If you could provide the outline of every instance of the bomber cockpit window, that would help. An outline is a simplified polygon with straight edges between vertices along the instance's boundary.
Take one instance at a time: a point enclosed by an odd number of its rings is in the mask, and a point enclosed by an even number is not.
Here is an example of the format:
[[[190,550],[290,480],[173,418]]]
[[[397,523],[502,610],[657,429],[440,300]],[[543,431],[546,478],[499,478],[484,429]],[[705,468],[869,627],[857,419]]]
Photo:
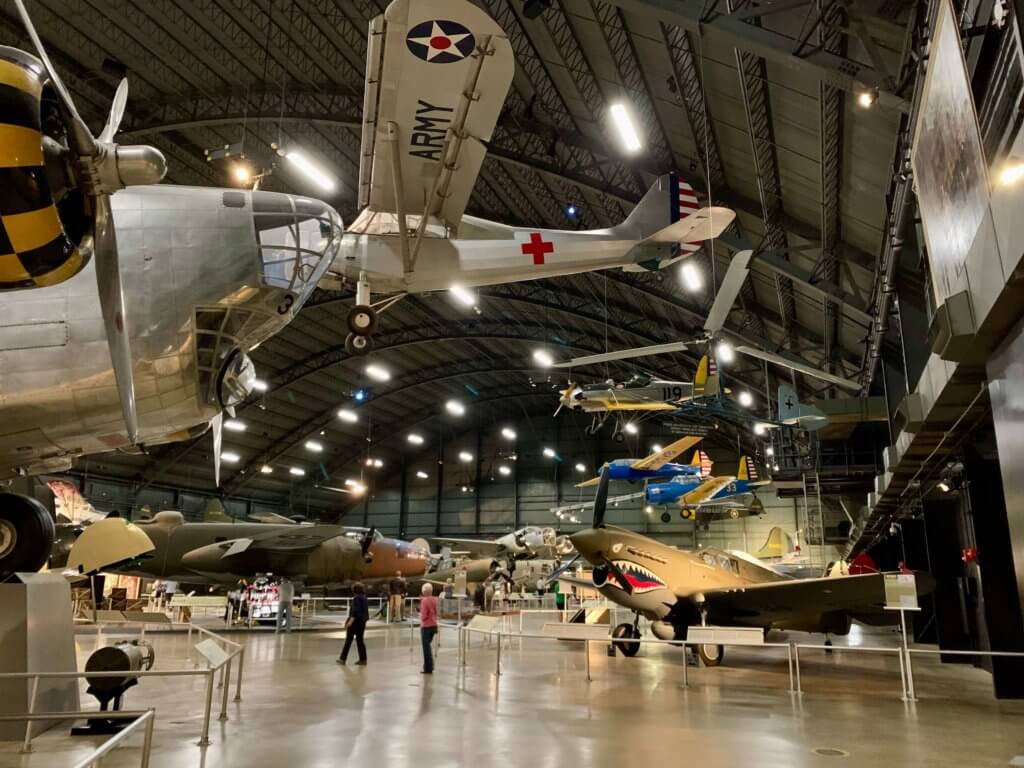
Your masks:
[[[254,191],[252,195],[254,220],[259,247],[263,281],[266,285],[292,291],[302,300],[310,293],[333,260],[339,246],[342,232],[340,219],[330,206],[318,200],[279,193]]]

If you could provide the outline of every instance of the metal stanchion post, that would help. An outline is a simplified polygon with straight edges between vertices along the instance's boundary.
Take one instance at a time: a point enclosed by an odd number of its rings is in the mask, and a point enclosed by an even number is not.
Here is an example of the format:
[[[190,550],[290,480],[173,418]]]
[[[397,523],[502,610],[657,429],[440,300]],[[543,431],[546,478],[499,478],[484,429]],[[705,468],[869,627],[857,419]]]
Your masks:
[[[792,645],[794,656],[794,664],[796,687],[796,693],[798,696],[802,696],[802,692],[800,672],[799,661],[799,647],[794,644]]]
[[[592,681],[591,673],[590,650],[590,640],[584,640],[585,660],[585,665],[587,678],[588,682]]]
[[[241,692],[245,653],[245,646],[243,646],[239,649],[238,660],[238,669],[236,675],[236,691],[234,701],[238,702],[242,700]]]
[[[787,644],[787,658],[789,678],[789,685],[791,693],[794,689],[793,663],[792,650],[792,644]]]
[[[223,682],[223,689],[221,707],[221,711],[219,717],[220,722],[228,720],[227,708],[230,689],[231,670],[233,658],[229,658],[224,665]]]
[[[686,643],[684,642],[682,647],[683,649],[683,686],[684,688],[688,687],[688,656]]]
[[[496,675],[499,676],[501,675],[501,635],[500,630],[497,634],[496,653]]]
[[[900,611],[902,644],[902,653],[905,659],[906,678],[907,686],[906,694],[904,698],[908,701],[917,701],[912,669],[912,665],[909,651],[907,631],[905,619],[905,612],[901,607]]]
[[[203,723],[202,732],[198,745],[204,747],[210,745],[209,734],[210,719],[212,708],[214,681],[215,670],[211,669],[207,671],[207,682]]]
[[[906,701],[908,700],[906,683],[905,664],[902,650],[897,654],[901,681],[901,700]]]
[[[34,714],[34,710],[37,696],[39,679],[38,675],[33,677],[30,689],[30,693],[28,710],[28,714]],[[21,752],[28,753],[32,751],[31,741],[33,720],[27,720],[25,726],[25,733],[23,746]]]
[[[148,768],[152,746],[155,718],[153,710],[151,710],[145,725],[143,746],[142,747],[142,755],[140,763],[140,768]]]

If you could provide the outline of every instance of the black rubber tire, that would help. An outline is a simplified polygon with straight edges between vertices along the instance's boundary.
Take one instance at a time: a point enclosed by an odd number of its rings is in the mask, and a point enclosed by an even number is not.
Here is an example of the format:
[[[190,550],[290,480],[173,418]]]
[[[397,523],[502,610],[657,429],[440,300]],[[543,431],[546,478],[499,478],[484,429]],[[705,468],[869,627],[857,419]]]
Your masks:
[[[353,334],[365,336],[369,336],[373,331],[377,324],[377,311],[368,305],[356,305],[349,312],[346,319],[348,328]]]
[[[633,639],[639,639],[639,633],[634,631],[633,625],[626,623],[615,626],[612,635],[613,639],[612,643],[615,647],[623,656],[631,658],[638,654],[640,647],[640,643],[625,643],[620,640],[624,638]]]
[[[372,337],[351,333],[346,337],[345,344],[346,350],[350,355],[359,357],[369,354],[372,350],[374,345]]]
[[[36,499],[12,493],[0,493],[0,525],[3,529],[0,533],[0,582],[14,572],[36,572],[47,563],[56,537],[54,520],[49,511]]]
[[[724,657],[724,647],[720,645],[701,644],[696,647],[698,656],[705,667],[716,667],[720,665]],[[709,653],[708,648],[715,649],[715,653]]]

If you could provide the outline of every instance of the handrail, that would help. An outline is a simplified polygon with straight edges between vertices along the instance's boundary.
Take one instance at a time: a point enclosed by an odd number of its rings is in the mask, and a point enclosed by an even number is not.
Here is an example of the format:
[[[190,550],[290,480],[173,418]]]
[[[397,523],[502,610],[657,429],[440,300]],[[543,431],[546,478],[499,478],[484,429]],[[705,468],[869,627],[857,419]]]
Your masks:
[[[139,717],[131,722],[123,729],[101,744],[91,753],[75,764],[72,768],[94,768],[100,758],[107,754],[122,741],[136,728],[141,724],[145,724],[144,739],[140,761],[140,768],[148,768],[151,754],[155,716],[155,709],[149,708]]]

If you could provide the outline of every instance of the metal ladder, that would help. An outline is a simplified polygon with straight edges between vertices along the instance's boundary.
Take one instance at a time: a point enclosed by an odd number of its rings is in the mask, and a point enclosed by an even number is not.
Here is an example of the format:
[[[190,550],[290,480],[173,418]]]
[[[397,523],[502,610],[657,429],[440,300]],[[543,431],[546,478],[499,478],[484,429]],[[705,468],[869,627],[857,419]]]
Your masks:
[[[803,513],[801,523],[801,527],[804,533],[804,538],[812,564],[825,566],[824,545],[824,526],[823,511],[820,492],[819,476],[817,472],[804,472],[802,476],[803,496]],[[816,549],[811,549],[812,544]]]

